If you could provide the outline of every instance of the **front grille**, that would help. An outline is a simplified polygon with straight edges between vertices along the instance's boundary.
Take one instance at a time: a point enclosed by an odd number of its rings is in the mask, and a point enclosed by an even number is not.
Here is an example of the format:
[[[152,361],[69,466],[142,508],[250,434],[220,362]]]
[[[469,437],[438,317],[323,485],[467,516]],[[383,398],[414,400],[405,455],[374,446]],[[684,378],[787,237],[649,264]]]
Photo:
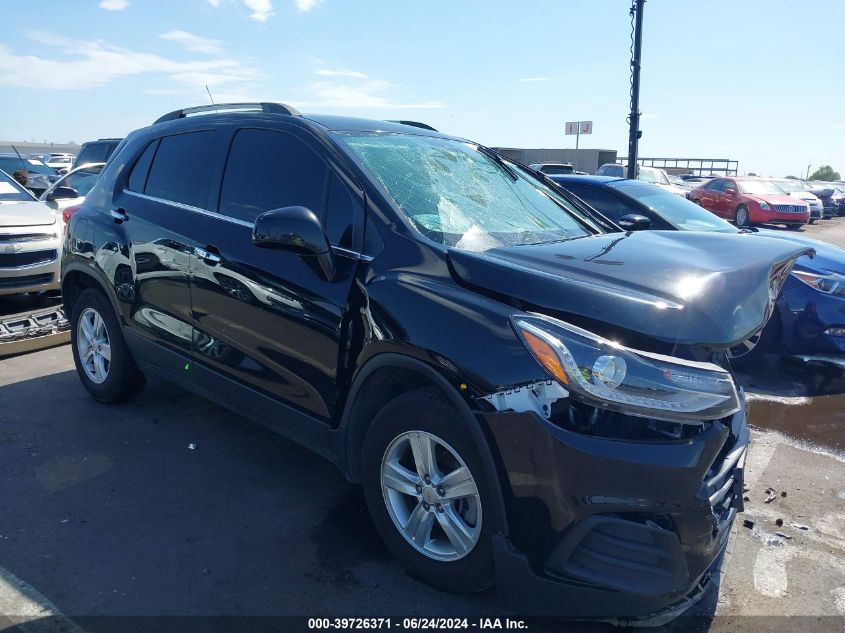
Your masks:
[[[779,205],[775,204],[777,205],[773,205],[774,210],[781,213],[802,213],[806,212],[806,207],[795,205]]]
[[[51,240],[58,236],[54,233],[28,233],[24,234],[0,234],[0,244],[7,244],[31,242]]]
[[[57,256],[57,250],[53,249],[51,250],[44,250],[9,253],[0,253],[0,268],[18,268],[22,267],[48,263],[56,260]]]
[[[45,273],[47,274],[32,275],[7,278],[0,277],[0,289],[17,288],[29,286],[47,284],[52,282],[54,278],[53,273]]]

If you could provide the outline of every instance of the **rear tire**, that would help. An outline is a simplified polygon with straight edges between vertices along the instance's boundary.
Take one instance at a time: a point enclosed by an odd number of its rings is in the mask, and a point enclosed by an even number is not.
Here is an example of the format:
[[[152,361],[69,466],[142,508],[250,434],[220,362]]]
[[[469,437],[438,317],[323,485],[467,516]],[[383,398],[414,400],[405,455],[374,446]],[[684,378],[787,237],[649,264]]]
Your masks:
[[[145,379],[132,358],[124,339],[119,323],[110,302],[103,292],[95,288],[89,288],[80,293],[73,305],[71,320],[71,347],[75,365],[82,384],[95,400],[105,403],[114,403],[126,401],[139,393],[145,384]]]
[[[492,500],[500,491],[490,490],[478,449],[463,417],[440,391],[434,388],[424,388],[403,394],[390,401],[376,416],[368,429],[362,446],[361,475],[366,501],[374,523],[383,540],[412,575],[438,588],[459,593],[467,593],[486,589],[494,583],[492,536],[495,531]],[[450,500],[449,473],[459,473],[462,463],[472,485],[462,484],[460,492],[475,491]],[[421,446],[431,446],[433,473],[421,473],[423,460],[416,460],[417,452]],[[421,531],[410,529],[407,537],[400,526],[406,521],[409,526],[418,512],[426,526]],[[399,492],[388,482],[397,481],[396,471],[408,491]],[[431,475],[429,484],[423,475]],[[463,531],[455,532],[455,524]]]

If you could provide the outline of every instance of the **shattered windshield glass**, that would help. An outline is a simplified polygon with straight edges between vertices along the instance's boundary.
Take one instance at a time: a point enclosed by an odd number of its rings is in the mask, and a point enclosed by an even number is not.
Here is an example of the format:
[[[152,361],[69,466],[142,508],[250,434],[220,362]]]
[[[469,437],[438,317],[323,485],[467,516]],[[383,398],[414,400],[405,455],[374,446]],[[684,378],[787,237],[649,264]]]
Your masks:
[[[398,134],[357,134],[344,136],[344,140],[381,183],[414,226],[429,239],[445,245],[472,251],[483,251],[498,247],[557,241],[591,234],[586,224],[572,216],[577,214],[566,200],[519,169],[470,143],[433,137]]]

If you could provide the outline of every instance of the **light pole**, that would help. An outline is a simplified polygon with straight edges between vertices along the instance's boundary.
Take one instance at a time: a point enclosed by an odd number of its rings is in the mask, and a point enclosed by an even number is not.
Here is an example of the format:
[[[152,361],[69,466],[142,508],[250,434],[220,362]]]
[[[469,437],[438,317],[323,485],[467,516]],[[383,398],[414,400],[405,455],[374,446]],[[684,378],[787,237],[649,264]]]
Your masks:
[[[645,0],[633,0],[631,14],[635,19],[634,33],[633,56],[631,60],[632,75],[631,84],[631,111],[629,117],[629,138],[628,155],[627,178],[636,180],[636,168],[638,149],[638,141],[641,136],[639,125],[640,114],[639,109],[640,73],[641,64],[642,30],[643,11]]]

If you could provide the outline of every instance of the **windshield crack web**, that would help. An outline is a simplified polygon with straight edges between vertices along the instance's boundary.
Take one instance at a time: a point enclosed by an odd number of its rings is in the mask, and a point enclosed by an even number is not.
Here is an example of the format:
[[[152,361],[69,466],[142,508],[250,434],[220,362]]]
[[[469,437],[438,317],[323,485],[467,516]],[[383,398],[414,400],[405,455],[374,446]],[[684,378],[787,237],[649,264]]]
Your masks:
[[[347,141],[384,186],[404,213],[419,231],[434,241],[466,250],[479,252],[502,246],[554,241],[585,233],[584,229],[567,213],[565,203],[544,186],[523,174],[514,166],[509,170],[477,150],[475,146],[468,143],[433,137],[420,137],[408,135],[373,135],[349,137]],[[518,176],[515,181],[511,172],[516,171]]]

